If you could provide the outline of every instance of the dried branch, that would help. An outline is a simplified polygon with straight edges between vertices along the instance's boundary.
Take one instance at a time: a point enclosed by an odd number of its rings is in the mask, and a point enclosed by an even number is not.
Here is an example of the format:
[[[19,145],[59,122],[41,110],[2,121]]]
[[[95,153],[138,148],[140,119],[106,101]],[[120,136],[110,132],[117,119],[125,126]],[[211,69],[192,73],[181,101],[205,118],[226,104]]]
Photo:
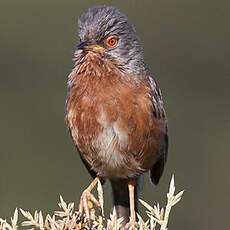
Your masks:
[[[66,203],[60,195],[60,201],[58,205],[60,209],[59,211],[55,211],[53,215],[49,215],[43,216],[42,211],[35,211],[33,215],[29,212],[22,209],[20,211],[25,220],[18,224],[18,209],[16,208],[9,224],[6,220],[0,218],[0,230],[18,230],[20,225],[23,229],[56,230],[85,230],[89,229],[98,230],[117,230],[121,229],[123,218],[118,218],[115,209],[113,211],[110,215],[110,217],[107,221],[104,216],[104,204],[103,191],[102,187],[100,183],[98,183],[97,191],[98,195],[98,199],[100,204],[100,210],[95,210],[95,206],[91,208],[91,220],[86,219],[85,215],[81,215],[78,210],[74,210],[74,203]],[[172,177],[167,195],[167,203],[165,207],[160,207],[159,203],[153,206],[153,207],[146,202],[140,199],[140,203],[146,208],[146,213],[149,218],[145,220],[137,213],[138,220],[136,229],[143,230],[154,230],[158,229],[163,230],[168,230],[168,225],[169,217],[172,207],[176,205],[181,199],[184,191],[180,191],[179,193],[175,194],[175,188],[174,175]],[[100,215],[97,215],[98,211],[99,211]]]

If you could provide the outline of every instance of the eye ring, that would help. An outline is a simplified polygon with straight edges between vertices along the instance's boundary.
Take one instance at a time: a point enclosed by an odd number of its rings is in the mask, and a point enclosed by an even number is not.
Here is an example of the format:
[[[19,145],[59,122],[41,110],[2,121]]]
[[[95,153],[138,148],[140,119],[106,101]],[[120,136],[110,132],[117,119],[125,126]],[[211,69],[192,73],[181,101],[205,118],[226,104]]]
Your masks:
[[[118,36],[114,35],[110,35],[112,36],[107,37],[105,41],[106,46],[109,48],[115,48],[117,46],[118,42]]]

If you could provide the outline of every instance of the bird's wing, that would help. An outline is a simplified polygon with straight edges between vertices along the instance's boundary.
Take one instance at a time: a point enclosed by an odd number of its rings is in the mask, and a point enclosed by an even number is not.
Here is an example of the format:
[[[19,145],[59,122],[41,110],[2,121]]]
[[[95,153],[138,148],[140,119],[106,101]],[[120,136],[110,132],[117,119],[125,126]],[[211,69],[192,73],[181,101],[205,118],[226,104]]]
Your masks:
[[[168,143],[167,124],[167,120],[165,111],[163,103],[163,99],[162,96],[161,91],[156,81],[155,81],[150,75],[148,79],[151,89],[151,99],[153,107],[153,113],[156,119],[159,120],[159,123],[163,124],[162,132],[162,136],[159,150],[160,152],[160,156],[161,156],[157,162],[153,165],[150,172],[150,176],[151,180],[154,184],[158,184],[159,180],[163,173],[165,162],[166,164],[168,149]]]
[[[164,120],[166,123],[166,114],[164,108],[162,94],[160,89],[157,83],[154,79],[153,77],[149,76],[148,78],[151,90],[151,97],[153,108],[153,112],[155,117],[158,119]]]

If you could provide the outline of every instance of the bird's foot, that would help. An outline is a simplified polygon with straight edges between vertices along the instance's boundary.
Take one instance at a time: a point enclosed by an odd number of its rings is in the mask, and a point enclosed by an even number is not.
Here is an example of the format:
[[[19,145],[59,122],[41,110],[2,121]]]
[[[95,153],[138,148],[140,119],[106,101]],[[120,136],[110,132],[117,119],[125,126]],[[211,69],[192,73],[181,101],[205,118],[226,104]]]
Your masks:
[[[98,207],[100,207],[100,203],[99,202],[95,197],[89,190],[90,189],[86,189],[82,194],[80,199],[79,210],[79,211],[82,215],[84,212],[88,220],[89,218],[90,220],[90,210],[93,209],[94,204],[95,205]]]

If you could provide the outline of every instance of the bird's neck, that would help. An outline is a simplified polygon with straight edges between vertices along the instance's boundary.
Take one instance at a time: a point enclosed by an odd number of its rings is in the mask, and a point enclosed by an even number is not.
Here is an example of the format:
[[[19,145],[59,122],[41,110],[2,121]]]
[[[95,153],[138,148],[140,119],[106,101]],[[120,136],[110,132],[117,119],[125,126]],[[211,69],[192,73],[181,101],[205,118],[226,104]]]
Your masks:
[[[106,74],[108,77],[111,72],[114,74],[116,72],[120,74],[125,76],[129,75],[133,76],[133,78],[137,80],[141,80],[142,77],[146,75],[147,71],[147,70],[142,53],[136,54],[132,58],[128,59],[118,58],[115,60],[101,56],[102,55],[92,52],[90,52],[84,55],[80,54],[80,55],[76,54],[74,58],[75,64],[74,69],[77,75],[82,74],[86,76],[97,77],[102,77]]]

